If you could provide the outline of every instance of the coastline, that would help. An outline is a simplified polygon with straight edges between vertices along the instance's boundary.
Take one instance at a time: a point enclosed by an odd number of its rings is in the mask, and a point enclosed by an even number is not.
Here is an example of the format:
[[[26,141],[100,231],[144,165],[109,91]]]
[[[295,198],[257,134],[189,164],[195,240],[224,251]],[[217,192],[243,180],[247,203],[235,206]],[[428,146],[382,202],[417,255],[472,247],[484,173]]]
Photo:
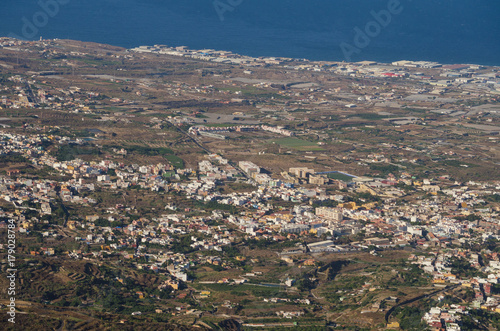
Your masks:
[[[447,66],[456,66],[460,65],[474,67],[491,67],[493,68],[500,67],[500,65],[485,65],[478,63],[442,63],[431,60],[415,60],[401,59],[389,62],[385,62],[372,60],[350,61],[322,60],[315,60],[304,58],[297,58],[281,56],[262,56],[256,57],[244,54],[235,53],[227,50],[203,49],[191,49],[186,46],[170,46],[157,44],[152,46],[143,45],[127,49],[130,51],[141,53],[149,53],[161,55],[168,55],[186,57],[190,57],[194,59],[225,63],[222,59],[226,59],[228,63],[246,65],[251,65],[250,62],[255,62],[269,64],[282,64],[288,62],[300,62],[316,64],[344,65],[374,65],[403,66],[417,68],[421,67],[429,69]],[[236,61],[233,59],[242,59]]]
[[[308,4],[297,1],[277,2],[248,2],[232,1],[231,10],[226,7],[220,13],[215,9],[212,1],[193,1],[188,4],[167,2],[139,3],[127,0],[121,2],[111,1],[100,2],[89,0],[84,3],[56,0],[62,5],[52,11],[38,4],[26,5],[11,1],[3,13],[0,35],[20,36],[27,40],[37,40],[41,36],[48,39],[57,38],[103,43],[128,48],[155,44],[186,45],[193,49],[214,48],[252,56],[306,58],[312,61],[373,61],[385,63],[407,59],[417,61],[433,61],[449,64],[473,63],[490,66],[500,66],[500,45],[495,37],[500,33],[495,14],[499,10],[498,4],[476,3],[466,3],[450,6],[443,2],[400,0],[403,11],[396,10],[384,21],[383,12],[388,10],[389,0],[379,1],[359,0],[359,7],[343,1],[324,1]],[[348,59],[342,49],[343,43],[359,50]],[[370,38],[365,42],[357,37],[360,30]],[[366,33],[366,26],[373,28],[373,32]],[[481,18],[477,25],[474,18]]]

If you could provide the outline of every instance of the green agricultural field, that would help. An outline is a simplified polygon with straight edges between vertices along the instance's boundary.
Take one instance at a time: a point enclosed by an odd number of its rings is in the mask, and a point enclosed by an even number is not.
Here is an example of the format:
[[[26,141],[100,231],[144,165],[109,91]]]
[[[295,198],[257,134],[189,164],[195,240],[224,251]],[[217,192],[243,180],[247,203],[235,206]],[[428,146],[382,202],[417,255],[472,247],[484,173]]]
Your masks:
[[[180,157],[173,155],[165,155],[164,158],[168,160],[175,168],[183,169],[184,167],[184,162]]]
[[[273,142],[282,146],[292,148],[299,150],[314,150],[319,151],[324,150],[324,149],[316,144],[316,143],[296,138],[292,138],[290,137],[288,138],[283,138],[275,140]]]

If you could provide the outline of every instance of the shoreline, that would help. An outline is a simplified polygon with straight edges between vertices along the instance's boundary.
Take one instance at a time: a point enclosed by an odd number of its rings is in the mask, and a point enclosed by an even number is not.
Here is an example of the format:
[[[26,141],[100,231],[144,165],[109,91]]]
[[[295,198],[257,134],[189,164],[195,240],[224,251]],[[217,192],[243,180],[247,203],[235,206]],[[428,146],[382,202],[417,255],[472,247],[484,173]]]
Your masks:
[[[431,69],[448,66],[457,66],[459,65],[473,67],[485,67],[498,68],[500,65],[486,65],[478,63],[442,63],[430,60],[406,60],[402,59],[389,62],[384,62],[371,60],[353,61],[349,62],[345,61],[323,60],[313,60],[305,58],[299,58],[280,56],[261,56],[257,57],[241,54],[226,50],[204,49],[191,49],[186,46],[169,46],[161,44],[156,44],[152,46],[148,45],[137,46],[132,48],[127,48],[127,50],[142,53],[149,53],[161,55],[169,55],[174,56],[189,57],[200,60],[211,61],[214,57],[221,56],[228,59],[246,59],[251,61],[262,60],[289,62],[300,62],[311,63],[357,65],[377,65],[400,66],[394,63],[406,63],[407,67]],[[217,62],[225,63],[222,61],[212,61]],[[268,63],[271,64],[279,64],[277,63]],[[235,64],[242,64],[240,63],[232,63]]]
[[[442,66],[461,65],[491,67],[493,68],[500,67],[500,63],[496,64],[487,64],[475,62],[442,62],[434,60],[422,59],[396,59],[393,61],[381,61],[368,58],[357,61],[352,61],[325,59],[313,59],[302,57],[279,56],[267,55],[252,56],[245,53],[239,53],[229,50],[202,49],[192,48],[186,46],[167,46],[164,44],[143,45],[128,47],[116,44],[95,41],[61,38],[44,39],[40,38],[40,40],[28,40],[5,36],[0,36],[0,42],[0,47],[5,47],[1,45],[2,40],[15,40],[19,42],[28,42],[51,41],[66,40],[87,43],[93,43],[126,49],[130,51],[145,48],[158,48],[159,46],[171,49],[184,48],[189,51],[198,53],[207,50],[219,53],[226,53],[245,58],[249,58],[260,59],[264,58],[271,59],[281,59],[290,62],[328,63],[346,64],[349,65],[361,64],[370,62],[380,65],[394,65],[392,63],[406,61],[417,63],[435,63]],[[199,60],[205,60],[201,56]],[[167,55],[177,55],[175,54],[164,54]],[[147,52],[143,50],[142,52]]]

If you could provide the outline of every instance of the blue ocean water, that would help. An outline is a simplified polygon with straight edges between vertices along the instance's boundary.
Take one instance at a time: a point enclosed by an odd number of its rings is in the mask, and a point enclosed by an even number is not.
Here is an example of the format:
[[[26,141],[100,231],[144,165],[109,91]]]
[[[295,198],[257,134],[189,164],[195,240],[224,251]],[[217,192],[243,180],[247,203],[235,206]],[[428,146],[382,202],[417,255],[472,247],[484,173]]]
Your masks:
[[[18,36],[26,39],[51,38],[63,38],[98,42],[127,47],[143,45],[165,44],[171,46],[184,45],[194,49],[211,48],[255,56],[278,56],[336,61],[349,60],[353,61],[368,60],[387,62],[398,60],[430,60],[445,63],[474,63],[488,65],[500,65],[500,1],[494,0],[261,0],[186,0],[182,1],[162,0],[1,0],[0,5],[0,36]]]

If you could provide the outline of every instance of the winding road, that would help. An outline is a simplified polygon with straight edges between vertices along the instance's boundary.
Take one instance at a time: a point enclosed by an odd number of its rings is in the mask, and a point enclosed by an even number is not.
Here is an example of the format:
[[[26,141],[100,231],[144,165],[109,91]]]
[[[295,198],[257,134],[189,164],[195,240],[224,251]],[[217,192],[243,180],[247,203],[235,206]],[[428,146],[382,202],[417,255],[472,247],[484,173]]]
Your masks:
[[[386,323],[388,323],[390,316],[395,309],[401,306],[426,298],[431,297],[437,294],[445,291],[454,289],[460,286],[461,286],[461,284],[458,284],[454,285],[449,285],[441,289],[427,294],[421,295],[411,299],[402,302],[394,306],[387,311],[385,315],[385,319]]]

